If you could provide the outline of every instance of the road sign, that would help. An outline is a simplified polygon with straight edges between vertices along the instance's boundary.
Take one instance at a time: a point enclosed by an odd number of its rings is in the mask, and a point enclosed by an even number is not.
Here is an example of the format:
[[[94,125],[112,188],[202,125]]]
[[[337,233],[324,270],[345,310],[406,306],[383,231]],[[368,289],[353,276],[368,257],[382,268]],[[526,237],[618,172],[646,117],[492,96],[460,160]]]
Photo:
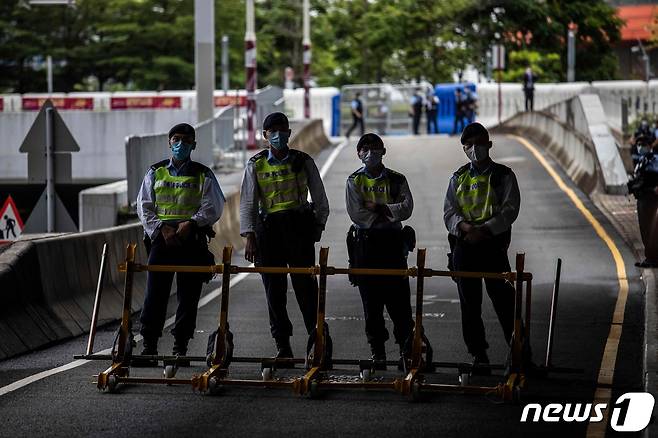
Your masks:
[[[19,238],[22,233],[24,225],[17,208],[11,196],[8,196],[0,210],[0,243],[3,243],[16,240]]]
[[[505,70],[505,46],[498,44],[492,47],[492,68],[495,70]]]
[[[51,112],[52,122],[52,141],[54,165],[54,183],[71,183],[71,152],[76,152],[80,150],[78,145],[71,133],[49,98],[44,103],[36,118],[19,149],[20,152],[28,154],[28,183],[45,183],[47,175],[47,112]]]

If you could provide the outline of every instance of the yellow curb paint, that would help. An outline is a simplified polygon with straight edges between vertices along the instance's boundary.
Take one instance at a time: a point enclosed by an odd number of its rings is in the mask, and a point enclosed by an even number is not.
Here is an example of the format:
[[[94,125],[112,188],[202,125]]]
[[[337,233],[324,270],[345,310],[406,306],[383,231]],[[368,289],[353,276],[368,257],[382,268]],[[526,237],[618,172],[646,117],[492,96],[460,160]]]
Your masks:
[[[554,180],[558,186],[568,197],[593,228],[598,236],[607,246],[615,263],[619,287],[615,308],[599,371],[595,400],[610,405],[611,392],[610,388],[600,387],[604,385],[612,385],[619,343],[621,337],[629,286],[624,262],[620,252],[613,240],[600,223],[592,214],[569,186],[563,180],[534,145],[523,138],[513,135],[507,136],[516,140],[529,150]],[[589,424],[586,437],[604,437],[607,426],[607,409],[604,421]]]

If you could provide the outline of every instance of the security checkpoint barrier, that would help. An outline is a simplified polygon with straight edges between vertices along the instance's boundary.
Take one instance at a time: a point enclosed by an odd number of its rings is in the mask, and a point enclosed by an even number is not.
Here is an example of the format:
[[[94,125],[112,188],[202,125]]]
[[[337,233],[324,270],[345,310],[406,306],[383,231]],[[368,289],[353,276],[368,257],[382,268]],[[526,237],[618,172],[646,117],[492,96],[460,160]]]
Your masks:
[[[127,246],[125,262],[119,265],[119,271],[126,273],[125,279],[123,311],[118,337],[111,355],[92,355],[94,326],[90,332],[90,341],[86,354],[74,356],[79,359],[100,360],[112,360],[111,366],[98,375],[96,383],[99,390],[115,391],[119,383],[181,384],[188,385],[202,393],[216,394],[224,386],[251,386],[275,388],[287,387],[297,394],[316,398],[322,390],[342,388],[390,389],[415,401],[425,392],[444,392],[478,394],[494,394],[506,401],[518,401],[526,382],[525,348],[529,348],[532,273],[524,272],[525,254],[516,254],[516,271],[501,273],[471,272],[434,270],[425,267],[426,249],[417,250],[417,266],[405,269],[340,268],[327,265],[329,248],[320,248],[319,265],[308,267],[250,267],[231,265],[232,247],[224,247],[221,265],[199,266],[144,265],[135,262],[136,243]],[[494,386],[472,386],[468,380],[474,367],[470,364],[450,362],[434,362],[432,348],[424,331],[423,314],[424,279],[433,277],[501,279],[515,284],[514,328],[507,363],[503,365],[478,365],[486,369],[505,369],[504,380]],[[348,274],[363,276],[396,276],[416,278],[416,298],[415,323],[409,348],[402,354],[403,376],[389,381],[371,381],[378,364],[370,360],[334,359],[327,355],[327,342],[331,342],[325,321],[327,276]],[[222,280],[219,320],[213,351],[208,357],[192,356],[145,356],[132,354],[131,306],[134,272],[176,272],[221,274]],[[311,335],[306,357],[288,359],[253,357],[233,357],[232,334],[229,330],[228,319],[231,275],[240,273],[298,274],[318,276],[318,300],[316,328]],[[130,377],[130,359],[162,360],[165,365],[164,378]],[[233,379],[228,376],[231,363],[261,363],[262,376],[261,380]],[[459,370],[459,384],[428,383],[424,377],[438,368],[455,368]],[[360,370],[360,381],[337,381],[328,374],[334,365],[357,365]],[[208,362],[208,371],[188,378],[175,377],[179,362]],[[291,379],[273,379],[274,372],[279,368],[288,368],[297,364],[305,364],[305,374]],[[397,365],[398,361],[387,361],[386,365]],[[525,309],[524,304],[524,282],[525,286]]]

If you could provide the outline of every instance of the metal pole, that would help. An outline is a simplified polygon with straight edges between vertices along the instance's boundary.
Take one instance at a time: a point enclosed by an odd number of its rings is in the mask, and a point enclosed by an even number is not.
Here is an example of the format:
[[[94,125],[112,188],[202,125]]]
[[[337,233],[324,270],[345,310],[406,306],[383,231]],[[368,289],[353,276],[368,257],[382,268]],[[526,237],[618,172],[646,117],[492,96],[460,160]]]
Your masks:
[[[214,2],[206,0],[195,0],[194,4],[195,10],[195,74],[196,90],[197,122],[201,122],[212,118],[214,114],[215,63],[215,58],[214,41],[215,37],[214,14]]]
[[[555,280],[552,294],[548,340],[545,362],[545,367],[548,368],[551,366],[552,349],[553,345],[555,324],[557,313],[557,308],[561,270],[561,266],[562,262],[561,258],[558,258],[556,268]]]
[[[222,88],[225,96],[227,94],[229,87],[229,39],[228,35],[222,35],[222,52],[221,56],[222,74]]]
[[[246,18],[245,51],[246,82],[247,100],[247,149],[256,149],[256,132],[255,119],[256,107],[255,92],[257,84],[256,62],[256,38],[255,27],[254,0],[247,0],[246,7]]]
[[[309,91],[311,56],[310,23],[309,0],[304,0],[303,5],[303,53],[304,75],[304,118],[309,119],[310,117],[310,93]]]
[[[575,82],[575,33],[573,29],[568,29],[568,63],[567,78],[567,82]]]
[[[50,108],[46,108],[46,191],[47,215],[47,232],[51,233],[55,231],[56,226],[55,221],[55,185],[54,178],[55,174],[54,163],[54,146],[53,109],[49,107]]]
[[[501,75],[501,71],[499,68],[497,71],[498,93],[498,121],[499,125],[501,123],[502,115],[502,96]],[[500,61],[500,56],[499,57],[499,63]],[[498,53],[500,54],[500,50]]]
[[[105,272],[107,251],[107,243],[105,243],[103,247],[99,274],[98,278],[95,298],[88,341],[86,355],[91,355],[93,352],[93,348],[97,325],[102,289],[103,280]]]
[[[52,62],[52,58],[49,54],[47,57],[47,84],[49,97],[52,95],[53,91],[53,75]]]

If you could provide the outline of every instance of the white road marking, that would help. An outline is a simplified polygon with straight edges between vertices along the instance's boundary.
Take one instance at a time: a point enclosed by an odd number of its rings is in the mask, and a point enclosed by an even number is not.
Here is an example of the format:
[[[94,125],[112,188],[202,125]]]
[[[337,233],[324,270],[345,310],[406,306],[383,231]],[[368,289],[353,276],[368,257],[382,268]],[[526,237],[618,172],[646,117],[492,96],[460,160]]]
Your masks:
[[[2,396],[33,383],[53,375],[76,368],[91,362],[90,360],[78,359],[67,364],[44,371],[27,377],[0,388],[0,396]],[[323,179],[341,151],[349,143],[343,140],[332,152],[320,170],[320,175]],[[199,301],[198,308],[201,308],[213,300],[221,295],[221,288],[217,288],[204,296]],[[231,279],[230,286],[235,286],[249,275],[248,273],[240,273]],[[166,320],[165,324],[165,328],[171,326],[175,321],[175,315]],[[99,354],[111,354],[111,347],[96,353]],[[134,337],[137,342],[142,339],[142,335],[138,335]]]

